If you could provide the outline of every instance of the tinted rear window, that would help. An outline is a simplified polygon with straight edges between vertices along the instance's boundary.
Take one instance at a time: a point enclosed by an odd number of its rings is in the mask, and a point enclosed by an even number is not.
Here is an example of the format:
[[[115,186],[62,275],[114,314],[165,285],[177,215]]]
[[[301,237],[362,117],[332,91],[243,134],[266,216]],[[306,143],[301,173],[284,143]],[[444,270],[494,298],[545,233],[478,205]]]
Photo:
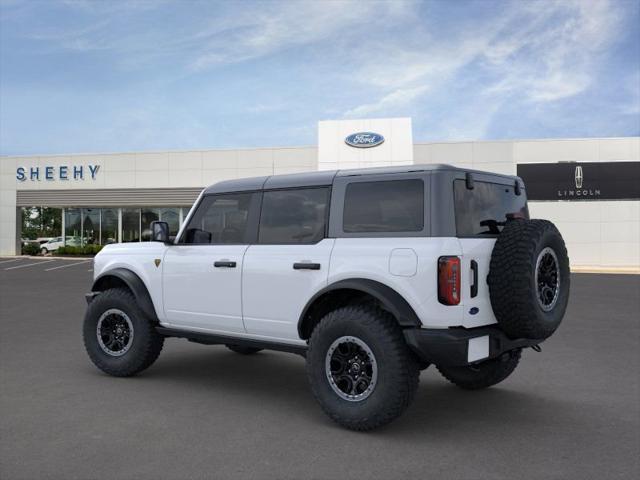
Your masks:
[[[454,185],[456,228],[458,236],[496,235],[501,231],[508,214],[529,218],[525,195],[515,195],[513,186],[503,185],[476,181],[472,190],[466,188],[465,180],[455,180]]]
[[[399,180],[350,183],[346,188],[344,205],[343,226],[343,231],[347,233],[378,232],[411,232],[422,231],[424,227],[424,182],[419,179],[410,179],[406,180]]]

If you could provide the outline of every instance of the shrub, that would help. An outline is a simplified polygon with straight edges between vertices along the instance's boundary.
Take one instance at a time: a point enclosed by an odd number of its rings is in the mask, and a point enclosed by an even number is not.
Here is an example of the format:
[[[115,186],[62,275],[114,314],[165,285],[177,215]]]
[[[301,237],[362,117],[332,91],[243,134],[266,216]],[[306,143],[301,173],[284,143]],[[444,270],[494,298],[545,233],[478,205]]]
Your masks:
[[[22,246],[22,254],[25,255],[38,255],[40,252],[40,245],[36,243],[28,243]]]
[[[79,255],[95,255],[101,250],[103,246],[99,245],[85,245],[83,246],[64,246],[57,249],[56,255],[68,255],[72,256]]]

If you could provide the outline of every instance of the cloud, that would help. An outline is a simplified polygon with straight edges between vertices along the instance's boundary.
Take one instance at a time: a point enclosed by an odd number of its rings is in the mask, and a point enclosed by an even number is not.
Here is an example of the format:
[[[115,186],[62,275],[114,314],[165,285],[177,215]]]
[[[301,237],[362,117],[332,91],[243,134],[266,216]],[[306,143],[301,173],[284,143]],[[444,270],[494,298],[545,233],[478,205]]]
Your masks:
[[[533,104],[558,101],[578,95],[590,87],[601,54],[616,36],[622,17],[615,4],[605,0],[582,1],[576,0],[559,2],[517,2],[508,4],[499,14],[478,18],[462,32],[443,38],[437,38],[418,26],[412,25],[414,42],[421,44],[421,49],[408,49],[402,41],[383,46],[383,55],[388,61],[363,63],[354,77],[377,98],[368,102],[351,106],[343,112],[345,117],[385,114],[391,110],[410,105],[420,97],[444,95],[457,84],[466,83],[465,73],[471,70],[478,80],[474,86],[477,95],[493,100],[494,104],[503,104],[513,98],[524,99]],[[486,126],[499,108],[492,107],[479,110],[478,115],[485,117],[474,123]]]
[[[214,22],[198,34],[199,40],[206,42],[200,53],[190,64],[191,68],[198,71],[223,64],[238,63],[272,54],[282,50],[323,42],[331,43],[341,36],[353,36],[355,30],[360,31],[365,18],[368,30],[385,21],[406,17],[411,2],[399,1],[385,3],[333,0],[324,2],[278,2],[261,4],[264,8],[252,9],[249,13],[243,12]],[[227,27],[220,30],[219,23],[224,23]]]
[[[344,117],[360,117],[381,111],[390,111],[410,104],[427,90],[429,86],[421,86],[412,88],[401,88],[393,91],[374,103],[364,104],[358,106],[344,113]]]

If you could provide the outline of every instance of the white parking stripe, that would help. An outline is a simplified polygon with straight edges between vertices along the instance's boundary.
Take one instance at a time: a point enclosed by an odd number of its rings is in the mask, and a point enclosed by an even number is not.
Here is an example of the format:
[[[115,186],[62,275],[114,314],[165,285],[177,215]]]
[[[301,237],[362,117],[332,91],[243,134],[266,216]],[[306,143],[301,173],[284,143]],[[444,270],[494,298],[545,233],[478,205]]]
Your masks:
[[[54,259],[50,260],[44,261],[39,261],[37,262],[24,265],[20,265],[12,267],[6,268],[3,270],[10,270],[28,267],[31,266],[39,265],[43,265],[47,263],[53,262],[56,260]]]
[[[93,269],[89,269],[86,271],[90,272],[93,272]]]
[[[92,260],[87,260],[79,262],[58,266],[46,269],[44,270],[46,271],[50,271],[54,270],[59,269],[70,267],[75,265],[79,265],[84,264],[91,261]]]
[[[1,261],[0,260],[0,264],[9,263],[17,261],[22,260],[21,258],[16,258],[16,259]]]

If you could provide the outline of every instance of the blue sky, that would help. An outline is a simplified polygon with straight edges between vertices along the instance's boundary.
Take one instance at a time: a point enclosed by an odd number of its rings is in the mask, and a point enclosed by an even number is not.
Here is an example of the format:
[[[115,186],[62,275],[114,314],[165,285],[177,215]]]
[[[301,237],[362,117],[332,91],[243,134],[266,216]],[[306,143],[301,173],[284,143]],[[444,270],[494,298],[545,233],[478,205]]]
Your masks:
[[[621,136],[640,135],[640,1],[617,0],[512,1],[357,2],[353,1],[282,2],[144,1],[90,1],[0,0],[0,154],[67,153],[268,146],[316,144],[318,119],[412,116],[415,141],[481,139]]]

